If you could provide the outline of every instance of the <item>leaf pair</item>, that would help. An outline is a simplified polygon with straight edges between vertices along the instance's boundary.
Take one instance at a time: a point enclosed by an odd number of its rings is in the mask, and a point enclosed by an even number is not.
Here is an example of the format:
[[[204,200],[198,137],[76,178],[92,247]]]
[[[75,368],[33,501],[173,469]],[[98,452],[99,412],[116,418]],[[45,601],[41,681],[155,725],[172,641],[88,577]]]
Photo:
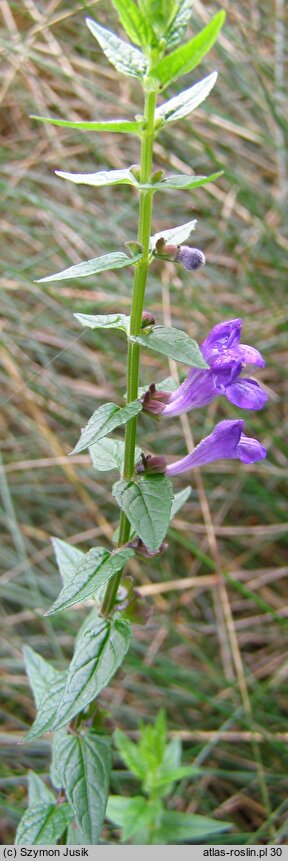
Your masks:
[[[162,90],[174,80],[192,71],[206,54],[211,49],[224,22],[225,16],[224,11],[219,11],[205,28],[195,37],[166,56],[161,59],[149,68],[147,59],[143,53],[101,26],[91,19],[87,19],[87,25],[99,43],[106,57],[119,72],[142,79],[148,74],[153,83],[152,88],[157,91]],[[140,36],[136,34],[138,45]]]
[[[24,656],[27,673],[34,695],[37,708],[37,713],[34,723],[26,737],[28,741],[48,731],[59,729],[90,704],[108,684],[122,662],[128,649],[130,640],[130,627],[128,621],[115,616],[112,622],[99,616],[96,611],[92,611],[83,624],[76,639],[74,654],[68,671],[62,672],[55,670],[40,656],[29,647],[25,647]],[[42,691],[39,697],[39,676],[42,683]]]
[[[74,816],[80,831],[81,842],[92,846],[98,843],[106,808],[111,770],[111,738],[98,735],[92,730],[70,736],[63,730],[57,733],[53,741],[52,752],[51,778],[56,790],[64,789],[69,803],[60,802],[42,780],[31,771],[28,778],[28,807],[19,823],[16,835],[16,845],[47,845],[56,844],[70,824]],[[75,842],[72,830],[67,839],[68,845]]]
[[[43,781],[31,770],[28,777],[29,802],[28,807],[21,819],[17,829],[15,841],[15,845],[47,845],[56,844],[59,839],[68,826],[73,816],[73,812],[69,804],[65,803],[58,804],[55,795],[48,789]]]

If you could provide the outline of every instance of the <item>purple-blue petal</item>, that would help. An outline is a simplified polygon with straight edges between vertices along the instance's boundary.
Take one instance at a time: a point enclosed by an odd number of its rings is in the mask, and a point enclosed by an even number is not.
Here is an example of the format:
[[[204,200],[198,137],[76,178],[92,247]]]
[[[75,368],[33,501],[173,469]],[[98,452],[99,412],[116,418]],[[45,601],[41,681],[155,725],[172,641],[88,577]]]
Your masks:
[[[247,464],[254,463],[255,461],[259,461],[265,458],[267,453],[265,448],[254,438],[250,438],[243,434],[241,434],[240,440],[237,447],[237,455],[241,461]]]
[[[241,378],[226,387],[226,396],[228,400],[236,406],[244,409],[257,410],[262,408],[268,400],[268,396],[257,382],[251,379]]]
[[[265,367],[265,361],[262,356],[260,352],[255,348],[249,345],[242,344],[238,346],[239,359],[240,357],[245,364],[254,364],[260,367]]]
[[[166,474],[172,476],[183,473],[191,469],[222,459],[238,459],[247,464],[262,460],[266,455],[266,450],[257,440],[247,437],[243,434],[244,420],[239,420],[231,421],[225,420],[217,425],[209,436],[203,439],[195,448],[192,452],[185,457],[167,466]]]
[[[217,394],[214,383],[213,376],[210,371],[202,370],[198,371],[192,370],[179,388],[172,393],[168,404],[164,408],[162,412],[162,416],[177,416],[194,408],[205,406],[211,402]]]
[[[166,471],[167,475],[175,475],[220,459],[233,458],[237,457],[237,448],[244,425],[244,420],[237,420],[233,421],[225,420],[218,424],[210,435],[202,440],[190,454],[175,463],[168,465]]]
[[[235,347],[239,344],[242,327],[242,319],[235,319],[233,320],[225,321],[214,326],[205,340],[202,345],[202,350],[204,357],[208,362],[224,350]]]

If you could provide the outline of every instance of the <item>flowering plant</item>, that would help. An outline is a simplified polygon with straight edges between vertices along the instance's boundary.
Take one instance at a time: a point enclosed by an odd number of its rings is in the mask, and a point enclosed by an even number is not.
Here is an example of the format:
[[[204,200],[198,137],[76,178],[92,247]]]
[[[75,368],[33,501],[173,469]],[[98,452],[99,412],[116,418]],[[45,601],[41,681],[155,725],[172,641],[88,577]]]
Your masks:
[[[79,839],[88,844],[98,843],[107,804],[111,764],[111,736],[98,707],[98,697],[122,664],[129,647],[132,621],[142,622],[145,613],[131,582],[121,578],[126,565],[135,555],[152,557],[165,549],[164,539],[175,510],[175,497],[170,478],[187,470],[228,457],[248,464],[266,457],[263,445],[243,433],[243,419],[223,421],[185,457],[171,464],[164,457],[145,454],[141,427],[140,447],[136,446],[137,425],[143,411],[165,419],[207,404],[220,395],[242,409],[261,409],[267,396],[257,381],[241,376],[244,364],[265,365],[256,348],[240,344],[242,321],[238,319],[218,323],[200,346],[183,331],[156,324],[154,317],[143,309],[148,270],[155,258],[172,260],[192,273],[206,262],[202,251],[187,244],[195,221],[151,235],[153,197],[170,189],[195,189],[219,176],[164,175],[163,171],[153,172],[153,142],[166,124],[184,118],[206,98],[217,80],[214,72],[157,107],[157,98],[171,82],[192,71],[212,46],[224,21],[224,12],[217,13],[207,26],[187,43],[180,44],[190,17],[192,0],[145,0],[112,0],[132,45],[88,18],[88,27],[117,71],[136,78],[144,90],[144,113],[132,122],[124,120],[77,123],[47,118],[53,124],[113,133],[131,133],[141,141],[140,166],[79,175],[57,170],[58,176],[75,183],[99,187],[127,183],[139,192],[139,214],[137,236],[127,252],[113,252],[72,266],[40,281],[57,281],[83,277],[129,266],[135,271],[130,316],[118,313],[103,315],[75,314],[80,324],[90,329],[119,329],[127,340],[127,395],[121,406],[108,402],[95,410],[74,449],[74,454],[88,449],[97,469],[119,469],[120,477],[112,489],[121,514],[116,548],[94,547],[85,553],[56,538],[52,539],[63,586],[47,616],[93,598],[94,605],[77,635],[71,666],[60,672],[30,648],[25,649],[26,668],[34,694],[37,714],[27,740],[53,731],[51,778],[53,791],[33,772],[29,778],[29,806],[18,827],[17,843],[75,843],[76,827]],[[123,828],[123,840],[145,835],[150,842],[169,842],[169,827],[164,802],[166,788],[183,775],[179,745],[166,745],[164,719],[160,714],[153,729],[148,727],[137,752],[123,735],[116,736],[122,757],[142,782],[144,793],[133,807],[131,798],[108,802],[108,817]],[[139,392],[140,351],[146,348],[190,366],[186,379],[172,393],[151,384],[147,392]],[[209,818],[181,814],[180,839],[199,839],[219,831],[219,824]],[[151,743],[159,745],[150,769],[145,764]],[[110,434],[125,426],[125,441]],[[139,827],[130,832],[131,810]]]

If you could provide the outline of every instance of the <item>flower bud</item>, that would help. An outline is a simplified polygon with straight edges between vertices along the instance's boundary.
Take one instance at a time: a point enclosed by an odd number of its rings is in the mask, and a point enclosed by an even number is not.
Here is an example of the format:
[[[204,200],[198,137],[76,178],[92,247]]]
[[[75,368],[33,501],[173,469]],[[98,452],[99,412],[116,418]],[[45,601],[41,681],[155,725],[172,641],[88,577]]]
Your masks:
[[[157,415],[161,414],[165,408],[165,404],[169,403],[170,399],[170,393],[162,391],[157,391],[156,388],[155,383],[152,383],[147,391],[142,398],[143,410],[152,414]]]
[[[127,546],[135,550],[136,553],[146,558],[150,558],[161,554],[166,551],[168,547],[168,543],[162,543],[159,549],[155,551],[149,551],[146,546],[138,536],[137,540],[132,541],[128,542]]]
[[[177,262],[182,263],[187,270],[196,270],[202,266],[205,262],[205,257],[202,251],[198,249],[188,246],[184,245],[178,247],[178,250],[175,259]],[[164,251],[167,252],[167,246]]]
[[[152,326],[154,326],[156,322],[155,316],[149,312],[147,311],[143,311],[142,316],[141,329]]]
[[[141,457],[143,463],[139,463],[136,467],[136,471],[138,474],[147,473],[162,474],[166,472],[167,460],[165,456],[158,455],[154,456],[149,455],[145,456],[142,452]]]

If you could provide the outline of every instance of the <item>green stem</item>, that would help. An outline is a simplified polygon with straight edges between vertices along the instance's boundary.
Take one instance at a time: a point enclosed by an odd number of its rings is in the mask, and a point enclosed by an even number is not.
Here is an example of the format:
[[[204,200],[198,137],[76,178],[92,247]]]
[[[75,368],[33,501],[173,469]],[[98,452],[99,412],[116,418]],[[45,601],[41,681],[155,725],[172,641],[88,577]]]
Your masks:
[[[137,238],[143,249],[142,256],[135,269],[130,320],[130,335],[136,336],[140,333],[149,260],[149,244],[151,229],[153,190],[140,190],[138,234]],[[146,92],[144,114],[145,124],[143,132],[141,149],[140,182],[144,184],[151,181],[154,134],[154,116],[157,96],[157,92]],[[129,340],[128,345],[127,374],[127,404],[137,399],[139,383],[139,368],[140,346]],[[127,480],[132,479],[134,472],[136,435],[137,425],[137,416],[127,423],[125,431],[125,444],[123,478]],[[122,572],[118,572],[108,584],[102,607],[102,613],[107,616],[114,606]],[[118,547],[128,542],[130,531],[130,523],[123,510],[121,514]]]

